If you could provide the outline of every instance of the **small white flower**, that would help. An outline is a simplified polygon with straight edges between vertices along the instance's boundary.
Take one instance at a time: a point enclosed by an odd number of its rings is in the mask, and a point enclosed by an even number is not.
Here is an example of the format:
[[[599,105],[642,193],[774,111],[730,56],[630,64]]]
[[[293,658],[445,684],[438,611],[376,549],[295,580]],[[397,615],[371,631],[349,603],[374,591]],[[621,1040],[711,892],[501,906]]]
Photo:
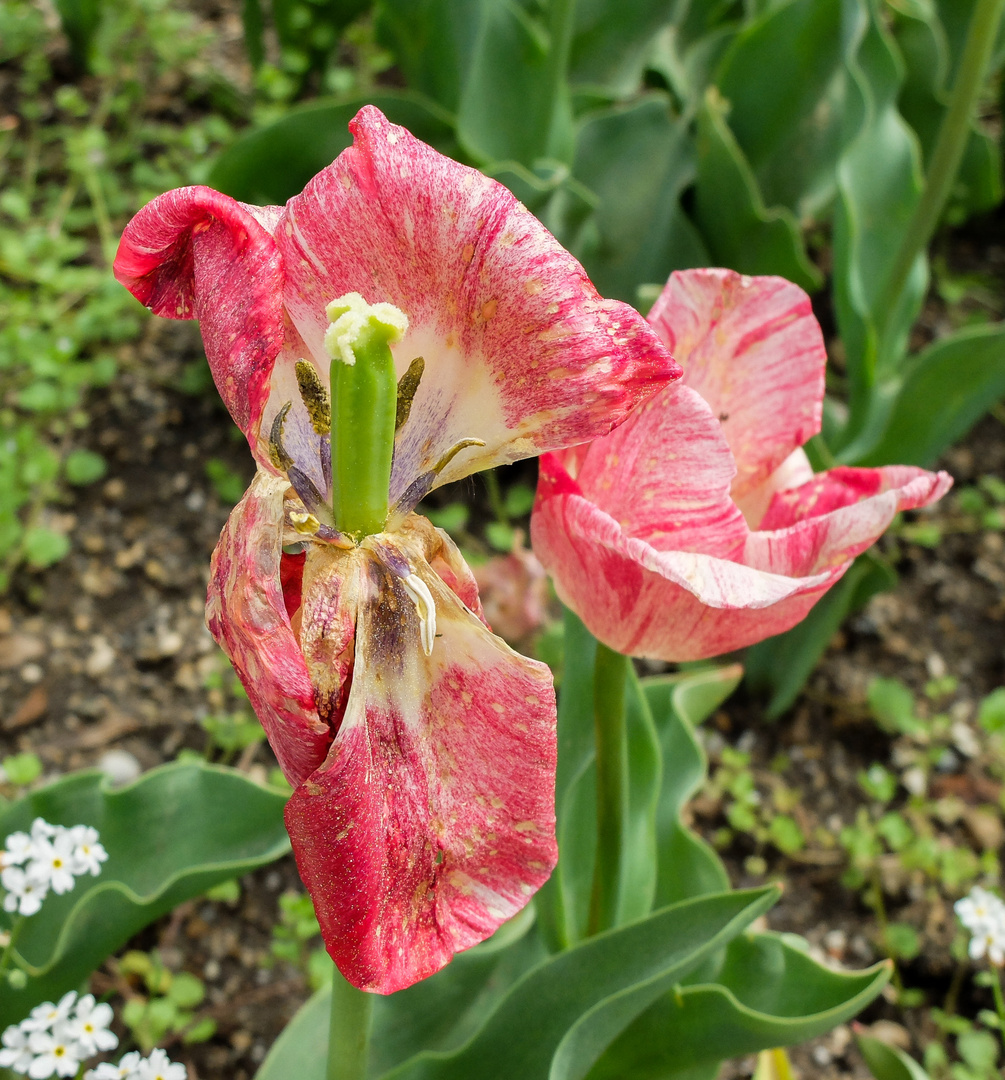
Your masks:
[[[136,1074],[137,1080],[187,1080],[187,1069],[183,1064],[171,1062],[163,1049],[154,1049],[145,1062],[141,1062]]]
[[[28,1046],[28,1035],[19,1025],[11,1025],[5,1029],[0,1039],[3,1047],[0,1051],[0,1067],[9,1068],[18,1073],[25,1074],[29,1066],[34,1059],[34,1055]]]
[[[67,1037],[79,1044],[87,1057],[115,1048],[118,1044],[118,1037],[107,1028],[113,1017],[112,1007],[106,1003],[96,1004],[94,996],[89,994],[79,999],[73,1016],[64,1023]]]
[[[90,873],[94,876],[98,876],[101,871],[101,863],[107,860],[108,856],[106,851],[100,843],[98,830],[91,826],[83,825],[76,825],[69,832],[74,845],[73,859],[74,863],[74,873],[79,874]]]
[[[29,1037],[29,1047],[37,1055],[28,1067],[28,1076],[34,1080],[43,1080],[54,1075],[61,1077],[74,1077],[79,1069],[82,1055],[81,1048],[65,1035],[60,1024],[54,1032],[34,1030]]]
[[[43,840],[47,840],[53,837],[61,827],[50,824],[40,817],[33,820],[31,827],[31,839],[36,842]]]
[[[139,1074],[138,1069],[147,1063],[136,1050],[124,1055],[117,1066],[111,1063],[101,1063],[94,1069],[85,1074],[85,1080],[137,1080]]]
[[[72,890],[75,884],[74,867],[75,844],[68,830],[60,830],[49,840],[39,842],[31,860],[28,864],[28,873],[40,880],[46,880],[54,892],[62,894]]]
[[[3,902],[4,910],[10,913],[16,912],[24,916],[30,916],[37,913],[48,892],[48,883],[39,880],[29,872],[18,866],[9,866],[0,873],[0,884],[7,893]]]
[[[1005,903],[995,895],[976,885],[967,896],[956,903],[954,908],[963,925],[972,935],[969,945],[969,953],[972,959],[981,959],[986,956],[994,966],[1005,966]]]
[[[33,841],[30,835],[24,832],[16,832],[7,836],[4,845],[4,851],[1,860],[4,866],[19,865],[23,864],[31,855]]]
[[[65,1021],[69,1016],[77,1000],[77,991],[69,991],[62,996],[57,1004],[50,1002],[45,1002],[33,1009],[29,1017],[21,1022],[21,1029],[27,1033],[51,1031],[56,1025]]]

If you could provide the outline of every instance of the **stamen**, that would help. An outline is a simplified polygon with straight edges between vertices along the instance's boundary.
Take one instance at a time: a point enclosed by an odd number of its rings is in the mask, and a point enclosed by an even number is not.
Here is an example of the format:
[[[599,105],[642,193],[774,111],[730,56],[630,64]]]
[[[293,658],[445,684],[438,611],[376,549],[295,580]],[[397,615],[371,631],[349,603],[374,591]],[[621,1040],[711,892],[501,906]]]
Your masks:
[[[397,523],[412,510],[432,489],[438,475],[459,451],[471,446],[485,446],[485,441],[473,438],[468,438],[459,441],[446,452],[431,469],[417,477],[409,486],[394,505],[388,518],[392,528],[397,527]]]
[[[406,372],[398,382],[395,427],[396,432],[406,422],[409,416],[414,396],[418,389],[424,370],[424,360],[421,356],[414,359]]]
[[[290,520],[295,530],[302,535],[315,535],[322,525],[314,515],[304,511],[291,511],[289,515]]]
[[[296,362],[295,370],[300,393],[315,432],[320,435],[330,434],[331,428],[331,407],[328,393],[313,365],[302,359]]]
[[[436,634],[436,613],[434,600],[427,586],[418,575],[413,572],[402,579],[403,586],[415,604],[420,622],[420,638],[424,654],[429,657],[432,652]]]
[[[269,458],[274,467],[285,472],[293,465],[293,460],[285,450],[282,439],[284,423],[293,402],[287,402],[281,408],[274,418],[271,429],[269,443]]]
[[[466,438],[461,440],[444,453],[444,454],[433,467],[432,472],[438,475],[460,451],[472,446],[478,446],[482,447],[486,445],[485,441],[475,438]]]

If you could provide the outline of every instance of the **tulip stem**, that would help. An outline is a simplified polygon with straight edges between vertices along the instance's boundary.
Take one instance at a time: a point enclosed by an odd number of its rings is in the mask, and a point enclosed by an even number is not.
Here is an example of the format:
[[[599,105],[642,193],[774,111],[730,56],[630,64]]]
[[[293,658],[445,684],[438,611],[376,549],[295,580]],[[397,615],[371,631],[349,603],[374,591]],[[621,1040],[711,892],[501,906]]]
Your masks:
[[[333,968],[328,1054],[326,1080],[365,1080],[367,1072],[369,1044],[373,1002],[373,995],[357,989],[345,979],[338,969]]]
[[[626,816],[628,789],[628,754],[625,699],[628,670],[631,660],[598,642],[594,670],[594,722],[596,753],[597,823],[597,846],[588,927],[591,935],[616,925],[620,886],[623,836]]]
[[[901,241],[886,288],[884,302],[879,308],[890,319],[899,306],[901,295],[917,258],[932,238],[952,189],[971,132],[970,121],[982,88],[985,71],[994,46],[1005,0],[976,0],[956,77],[931,157],[921,196]]]

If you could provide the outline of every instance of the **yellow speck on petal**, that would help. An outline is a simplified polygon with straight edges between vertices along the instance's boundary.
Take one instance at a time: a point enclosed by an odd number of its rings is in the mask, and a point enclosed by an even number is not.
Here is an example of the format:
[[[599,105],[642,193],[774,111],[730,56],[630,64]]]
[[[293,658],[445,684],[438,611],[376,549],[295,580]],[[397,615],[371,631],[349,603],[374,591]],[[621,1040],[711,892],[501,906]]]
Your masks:
[[[492,319],[496,314],[498,306],[498,299],[492,299],[481,305],[480,313],[481,319],[486,322]]]
[[[469,243],[462,250],[461,258],[464,263],[470,263],[474,254],[474,245]]]

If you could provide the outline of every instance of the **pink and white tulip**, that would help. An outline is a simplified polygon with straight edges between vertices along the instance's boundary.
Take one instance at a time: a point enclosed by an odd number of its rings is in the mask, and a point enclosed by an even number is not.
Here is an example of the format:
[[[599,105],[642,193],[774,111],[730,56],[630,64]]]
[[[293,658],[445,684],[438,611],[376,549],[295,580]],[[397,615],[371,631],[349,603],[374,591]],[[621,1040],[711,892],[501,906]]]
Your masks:
[[[623,654],[677,661],[710,658],[792,628],[886,528],[898,511],[922,507],[941,497],[952,485],[949,475],[903,466],[864,469],[841,467],[814,476],[801,446],[820,429],[826,352],[807,294],[782,278],[742,276],[726,269],[675,271],[649,315],[649,321],[685,369],[684,379],[652,396],[612,433],[583,446],[543,456],[531,530],[534,550],[553,577],[558,595],[602,642]]]
[[[503,186],[442,156],[367,106],[350,125],[356,142],[284,207],[251,207],[200,186],[166,193],[139,213],[126,230],[115,265],[117,277],[159,315],[200,319],[206,351],[220,394],[250,442],[260,471],[225,527],[213,559],[208,624],[238,670],[285,774],[295,788],[285,815],[299,869],[313,898],[328,950],[348,980],[362,988],[388,993],[431,974],[518,911],[548,876],[557,858],[554,836],[555,698],[549,669],[512,651],[484,625],[475,580],[451,540],[411,510],[431,488],[487,467],[603,436],[680,371],[652,329],[628,306],[600,298],[579,265]],[[391,349],[399,378],[420,355],[426,364],[409,412],[396,431],[385,530],[355,542],[323,523],[304,536],[304,519],[325,509],[332,481],[325,434],[318,434],[298,384],[295,364],[305,359],[328,392],[327,304],[352,292],[404,311],[409,327]]]

